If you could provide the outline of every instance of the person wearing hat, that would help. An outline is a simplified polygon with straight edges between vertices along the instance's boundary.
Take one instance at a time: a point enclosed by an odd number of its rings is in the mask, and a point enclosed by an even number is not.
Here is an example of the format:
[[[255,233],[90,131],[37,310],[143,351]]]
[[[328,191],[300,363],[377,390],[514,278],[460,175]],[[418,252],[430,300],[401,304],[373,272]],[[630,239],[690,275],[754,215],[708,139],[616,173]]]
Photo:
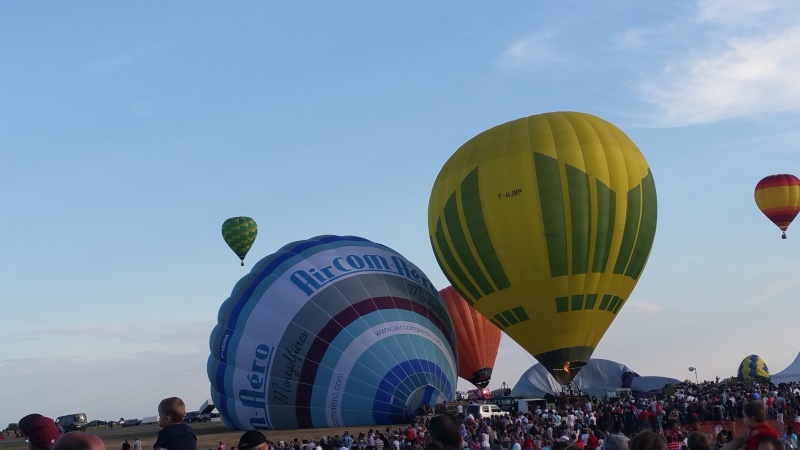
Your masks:
[[[238,445],[238,450],[267,450],[268,446],[266,437],[260,432],[255,430],[248,430],[241,436]]]
[[[19,420],[18,423],[20,430],[28,439],[31,450],[50,450],[60,436],[58,428],[52,419],[38,414],[30,414]]]
[[[24,434],[25,432],[30,426],[33,421],[38,418],[43,417],[41,414],[36,413],[32,413],[25,416],[18,421],[18,426],[20,431]]]

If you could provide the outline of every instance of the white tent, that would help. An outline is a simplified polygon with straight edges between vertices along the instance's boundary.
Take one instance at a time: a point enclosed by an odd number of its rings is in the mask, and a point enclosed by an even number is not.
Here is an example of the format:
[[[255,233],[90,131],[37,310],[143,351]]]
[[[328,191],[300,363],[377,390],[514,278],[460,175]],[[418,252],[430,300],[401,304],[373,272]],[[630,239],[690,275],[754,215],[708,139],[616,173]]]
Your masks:
[[[800,354],[799,352],[794,361],[786,368],[782,371],[778,373],[770,375],[770,380],[773,384],[777,385],[781,383],[785,383],[800,382]]]

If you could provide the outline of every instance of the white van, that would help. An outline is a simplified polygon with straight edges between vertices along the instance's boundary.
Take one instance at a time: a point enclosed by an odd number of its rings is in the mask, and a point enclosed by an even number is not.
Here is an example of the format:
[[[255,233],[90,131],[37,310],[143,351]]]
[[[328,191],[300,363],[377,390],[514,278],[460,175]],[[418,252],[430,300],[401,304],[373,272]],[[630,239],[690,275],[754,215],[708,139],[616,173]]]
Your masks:
[[[517,399],[517,411],[521,413],[526,413],[535,411],[537,407],[543,410],[547,408],[547,401],[542,398],[531,398],[527,399]]]
[[[631,389],[627,388],[607,388],[605,394],[605,400],[611,402],[615,401],[621,398],[625,398],[632,399],[633,395]]]
[[[480,404],[474,403],[469,405],[468,404],[465,414],[468,415],[472,414],[475,419],[484,418],[491,418],[496,415],[500,415],[504,414],[502,410],[495,404]]]
[[[141,425],[149,425],[158,424],[158,416],[150,416],[142,419],[140,422]]]

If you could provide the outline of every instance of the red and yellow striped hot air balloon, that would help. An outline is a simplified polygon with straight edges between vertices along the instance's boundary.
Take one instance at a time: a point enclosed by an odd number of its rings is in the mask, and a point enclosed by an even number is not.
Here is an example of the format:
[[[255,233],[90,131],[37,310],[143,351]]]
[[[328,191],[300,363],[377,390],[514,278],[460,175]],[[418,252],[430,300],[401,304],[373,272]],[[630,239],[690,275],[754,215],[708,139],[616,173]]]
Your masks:
[[[467,380],[479,388],[484,388],[489,384],[501,339],[501,330],[472,307],[451,285],[439,291],[452,319],[457,338],[458,358],[458,376]]]
[[[754,192],[755,201],[760,210],[777,226],[783,231],[782,238],[786,239],[786,230],[791,223],[800,211],[800,179],[791,174],[778,174],[768,176],[759,181]]]

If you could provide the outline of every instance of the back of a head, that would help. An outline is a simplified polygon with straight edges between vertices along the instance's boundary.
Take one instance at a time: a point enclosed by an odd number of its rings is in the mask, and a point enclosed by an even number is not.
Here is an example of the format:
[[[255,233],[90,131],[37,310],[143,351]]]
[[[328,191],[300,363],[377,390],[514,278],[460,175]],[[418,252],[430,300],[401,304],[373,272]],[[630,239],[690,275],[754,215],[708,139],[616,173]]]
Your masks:
[[[629,450],[629,438],[622,434],[610,434],[604,441],[604,450]]]
[[[630,439],[629,446],[629,450],[668,450],[665,439],[660,436],[651,430],[645,430],[637,433],[634,437]]]
[[[551,450],[567,450],[573,444],[569,441],[561,440],[557,440],[551,447]]]
[[[711,450],[711,443],[709,438],[706,433],[698,431],[693,431],[687,439],[687,446],[689,450]]]
[[[163,400],[159,403],[158,408],[159,415],[161,416],[162,420],[168,417],[172,424],[181,423],[185,417],[186,411],[185,404],[181,398],[177,397],[171,397]],[[166,423],[162,423],[162,425],[166,425]]]
[[[766,421],[766,408],[764,402],[761,400],[753,400],[748,402],[744,406],[744,411],[745,417],[749,418],[756,422],[762,423]]]
[[[461,426],[460,422],[451,414],[441,414],[431,418],[428,428],[428,433],[425,435],[431,437],[426,446],[426,450],[457,450],[461,449],[461,436],[460,432]]]
[[[785,448],[782,441],[777,438],[769,437],[771,438],[764,438],[760,441],[758,446],[758,450],[782,450]]]
[[[53,446],[50,450],[106,450],[103,441],[94,434],[77,431],[64,434]]]

